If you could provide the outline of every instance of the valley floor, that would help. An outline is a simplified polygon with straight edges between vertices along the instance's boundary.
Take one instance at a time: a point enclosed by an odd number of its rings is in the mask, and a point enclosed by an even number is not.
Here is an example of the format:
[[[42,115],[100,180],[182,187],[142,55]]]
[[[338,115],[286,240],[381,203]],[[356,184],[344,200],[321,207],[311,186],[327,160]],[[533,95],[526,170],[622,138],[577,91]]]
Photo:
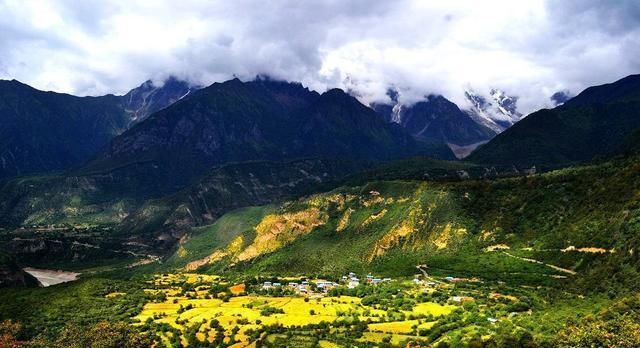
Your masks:
[[[485,253],[496,265],[502,259],[535,265],[554,273],[540,273],[537,267],[531,277],[550,281],[527,282],[515,271],[513,282],[445,272],[417,264],[414,277],[387,277],[366,273],[319,277],[266,274],[259,276],[228,274],[221,276],[204,273],[159,271],[158,265],[144,265],[136,269],[121,267],[89,275],[76,281],[41,288],[0,290],[0,333],[18,322],[23,332],[46,333],[28,347],[63,347],[97,330],[122,340],[144,339],[131,346],[200,347],[405,347],[560,347],[589,346],[577,344],[595,328],[583,328],[585,322],[596,319],[603,338],[612,330],[623,330],[612,336],[625,335],[632,343],[639,325],[635,321],[640,296],[608,296],[578,292],[562,285],[572,281],[573,274],[542,264],[531,258],[532,250],[506,250],[503,245]],[[59,280],[70,280],[77,274],[31,269],[38,276],[64,275]],[[627,321],[610,323],[613,318]],[[604,346],[634,346],[605,344]]]
[[[30,270],[51,287],[0,289],[0,338],[15,339],[11,344],[35,347],[114,346],[114,342],[128,342],[129,347],[319,347],[468,347],[640,347],[640,313],[638,239],[640,228],[640,161],[634,158],[524,177],[439,183],[419,180],[379,180],[356,186],[347,186],[276,205],[242,208],[223,215],[212,224],[187,229],[171,252],[156,258],[152,248],[97,224],[56,230],[21,229],[0,234],[17,259],[6,264],[70,270],[82,274],[77,281],[53,284],[76,276]]]
[[[434,277],[422,272],[414,278],[381,279],[374,276],[349,274],[331,281],[306,277],[283,277],[253,278],[238,283],[216,276],[195,273],[159,274],[150,279],[144,291],[153,297],[134,319],[143,330],[157,332],[161,341],[168,347],[230,346],[235,347],[275,346],[306,347],[391,346],[470,346],[476,344],[483,346],[509,346],[508,342],[517,342],[518,346],[532,346],[554,339],[549,333],[562,328],[566,318],[591,312],[609,301],[598,297],[587,299],[577,294],[566,293],[558,297],[551,294],[552,289],[526,286],[508,286],[501,282],[484,281],[478,278]],[[126,297],[127,293],[115,292],[104,296],[111,298]],[[550,295],[555,297],[556,306],[549,306]],[[542,318],[550,318],[554,321],[542,323]]]

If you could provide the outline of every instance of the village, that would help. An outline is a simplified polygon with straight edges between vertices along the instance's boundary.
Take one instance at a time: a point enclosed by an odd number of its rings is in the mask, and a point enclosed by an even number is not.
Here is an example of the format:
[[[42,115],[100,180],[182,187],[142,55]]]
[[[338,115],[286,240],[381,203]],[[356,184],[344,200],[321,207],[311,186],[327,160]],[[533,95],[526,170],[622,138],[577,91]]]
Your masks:
[[[298,282],[289,281],[286,285],[280,282],[265,281],[262,284],[261,290],[270,290],[270,289],[286,287],[291,290],[300,295],[321,294],[325,294],[330,290],[339,286],[345,286],[350,289],[353,289],[361,285],[376,285],[385,282],[391,282],[392,278],[379,278],[369,274],[365,276],[362,282],[354,272],[349,272],[348,275],[344,275],[339,281],[333,281],[321,279],[305,280]]]
[[[355,289],[360,286],[375,286],[386,283],[397,281],[389,277],[382,278],[373,275],[369,273],[361,279],[355,272],[349,272],[338,280],[334,281],[322,279],[308,279],[302,276],[299,281],[264,281],[258,288],[261,293],[268,294],[275,292],[279,290],[286,294],[292,294],[314,298],[326,296],[333,289],[340,287],[345,287],[348,289]],[[445,289],[449,288],[453,285],[461,283],[478,283],[482,281],[477,278],[464,278],[449,276],[445,277],[439,280],[425,273],[414,275],[412,283],[424,292],[429,293],[437,289]],[[454,303],[463,303],[475,300],[472,296],[454,295],[449,297],[448,301]],[[422,270],[421,266],[417,266],[418,269]]]
[[[361,275],[351,272],[334,279],[307,277],[274,277],[268,278],[250,277],[239,282],[216,276],[200,274],[164,274],[149,282],[152,289],[144,290],[156,300],[148,302],[137,319],[143,325],[161,325],[166,342],[178,340],[184,345],[196,345],[200,342],[214,341],[217,334],[228,343],[236,342],[241,347],[257,340],[277,341],[286,338],[284,327],[296,328],[299,337],[317,336],[317,329],[328,330],[322,335],[327,341],[348,339],[352,342],[374,342],[389,338],[392,345],[401,345],[402,341],[426,339],[435,340],[440,336],[437,327],[455,319],[469,318],[487,332],[507,318],[513,319],[529,310],[526,299],[508,287],[494,285],[476,278],[465,278],[452,276],[434,277],[422,272],[411,277],[380,277],[370,273]],[[351,338],[344,329],[333,330],[348,326],[360,332]],[[184,335],[188,330],[195,330],[196,336]],[[121,294],[111,294],[107,296],[125,296]]]

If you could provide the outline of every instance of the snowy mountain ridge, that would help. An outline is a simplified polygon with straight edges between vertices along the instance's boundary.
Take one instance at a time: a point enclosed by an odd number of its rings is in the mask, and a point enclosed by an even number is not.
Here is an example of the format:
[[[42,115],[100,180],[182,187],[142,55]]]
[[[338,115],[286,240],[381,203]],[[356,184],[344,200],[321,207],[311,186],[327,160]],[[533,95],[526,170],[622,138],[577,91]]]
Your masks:
[[[470,108],[465,111],[477,122],[499,133],[510,127],[515,123],[524,117],[517,109],[517,97],[511,96],[499,89],[492,88],[488,95],[483,95],[471,89],[465,90],[465,96],[470,104]]]

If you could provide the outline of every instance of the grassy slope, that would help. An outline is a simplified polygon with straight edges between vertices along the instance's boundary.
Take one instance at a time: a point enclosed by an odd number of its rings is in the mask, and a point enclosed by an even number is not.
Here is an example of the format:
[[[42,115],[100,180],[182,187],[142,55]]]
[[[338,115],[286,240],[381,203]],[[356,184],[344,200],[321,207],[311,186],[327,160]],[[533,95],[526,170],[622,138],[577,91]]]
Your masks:
[[[243,208],[227,213],[211,225],[193,228],[191,234],[187,236],[188,242],[180,247],[177,252],[167,260],[167,264],[171,266],[183,266],[188,262],[203,258],[207,256],[214,250],[225,246],[237,235],[246,235],[251,238],[253,232],[253,227],[268,213],[276,209],[272,206],[263,206]]]
[[[47,288],[15,289],[1,289],[0,294],[0,320],[10,319],[17,320],[25,324],[26,333],[30,335],[45,332],[52,334],[65,325],[74,324],[85,325],[107,319],[111,321],[127,320],[138,313],[142,308],[143,304],[150,297],[143,292],[144,281],[135,282],[96,278],[91,278]],[[128,295],[112,299],[107,298],[106,295],[113,292],[124,292]]]

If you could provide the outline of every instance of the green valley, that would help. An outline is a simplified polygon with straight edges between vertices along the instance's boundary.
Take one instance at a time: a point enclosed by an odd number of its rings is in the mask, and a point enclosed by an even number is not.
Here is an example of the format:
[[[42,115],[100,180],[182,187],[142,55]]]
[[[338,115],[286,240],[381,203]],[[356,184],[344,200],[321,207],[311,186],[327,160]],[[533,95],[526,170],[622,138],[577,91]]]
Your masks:
[[[79,327],[101,325],[106,318],[117,319],[128,326],[102,328],[116,337],[127,337],[132,329],[146,339],[170,346],[279,346],[287,342],[296,346],[396,346],[400,345],[467,346],[586,346],[599,342],[637,342],[638,297],[634,295],[640,280],[636,254],[640,216],[640,165],[636,155],[542,174],[496,179],[477,179],[446,181],[384,180],[309,195],[283,203],[244,208],[224,214],[212,224],[192,228],[163,262],[113,264],[105,268],[87,263],[80,280],[51,288],[1,290],[3,299],[0,308],[4,319],[18,320],[22,326],[16,338],[47,332],[32,342],[54,346]],[[46,318],[27,309],[37,307],[48,313]],[[81,311],[85,313],[82,317],[67,317]]]
[[[640,59],[640,2],[567,1],[473,2],[351,0],[347,1],[83,1],[40,0],[36,1],[0,1],[0,251],[0,348],[347,348],[640,348]]]

